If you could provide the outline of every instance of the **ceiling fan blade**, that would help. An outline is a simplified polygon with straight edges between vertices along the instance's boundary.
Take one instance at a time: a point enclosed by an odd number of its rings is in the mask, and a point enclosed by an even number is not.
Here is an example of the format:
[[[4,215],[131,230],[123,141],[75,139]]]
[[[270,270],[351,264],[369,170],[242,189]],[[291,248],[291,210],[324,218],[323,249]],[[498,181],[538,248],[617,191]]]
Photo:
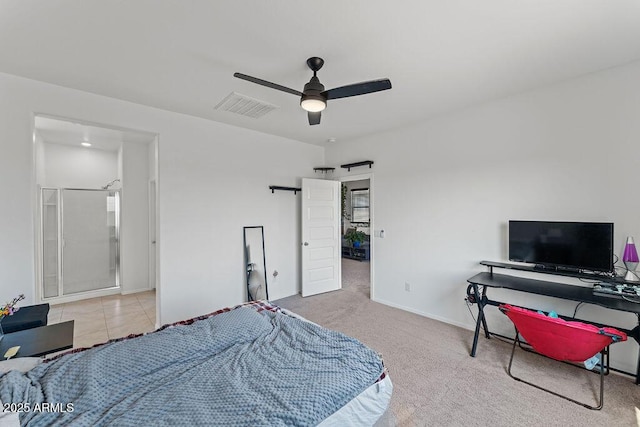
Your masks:
[[[389,79],[382,79],[378,80],[374,80],[365,82],[357,83],[328,90],[327,90],[322,93],[328,100],[348,97],[366,94],[384,90],[391,89],[391,83]]]
[[[321,112],[308,112],[308,116],[309,124],[311,125],[315,125],[320,124],[321,116]]]
[[[295,95],[300,96],[304,95],[302,93],[296,90],[277,84],[264,80],[236,72],[234,73],[234,77],[238,78],[254,83],[268,87],[274,89],[289,93]]]

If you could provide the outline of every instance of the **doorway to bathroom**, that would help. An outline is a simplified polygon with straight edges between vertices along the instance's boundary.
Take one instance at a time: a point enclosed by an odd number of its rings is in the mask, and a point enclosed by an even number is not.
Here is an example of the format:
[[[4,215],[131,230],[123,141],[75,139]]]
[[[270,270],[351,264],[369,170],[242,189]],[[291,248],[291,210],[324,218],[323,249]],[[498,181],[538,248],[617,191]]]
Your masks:
[[[151,181],[155,193],[157,140],[155,134],[103,126],[37,114],[34,125],[34,136],[37,194],[38,266],[36,270],[39,285],[37,295],[41,302],[60,303],[115,294],[125,294],[144,291],[155,288],[155,276],[150,273],[151,265],[155,270],[155,218],[149,217],[155,213],[156,194],[150,195]]]

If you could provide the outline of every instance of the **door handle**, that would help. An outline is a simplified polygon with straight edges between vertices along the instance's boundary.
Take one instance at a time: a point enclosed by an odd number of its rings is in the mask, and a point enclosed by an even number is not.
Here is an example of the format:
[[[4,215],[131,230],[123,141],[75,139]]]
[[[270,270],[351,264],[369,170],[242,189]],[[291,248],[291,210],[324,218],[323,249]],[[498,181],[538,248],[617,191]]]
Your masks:
[[[304,242],[303,244],[304,246],[308,246],[310,244],[308,242]]]

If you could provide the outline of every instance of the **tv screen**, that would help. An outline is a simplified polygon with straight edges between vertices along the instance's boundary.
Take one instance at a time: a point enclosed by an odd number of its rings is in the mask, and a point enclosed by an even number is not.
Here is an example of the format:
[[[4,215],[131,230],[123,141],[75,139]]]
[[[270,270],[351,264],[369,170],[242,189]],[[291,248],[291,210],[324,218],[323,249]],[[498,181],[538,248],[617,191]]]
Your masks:
[[[613,223],[536,221],[517,221],[511,220],[509,224],[509,260],[514,261],[538,264],[542,266],[602,272],[613,272]]]

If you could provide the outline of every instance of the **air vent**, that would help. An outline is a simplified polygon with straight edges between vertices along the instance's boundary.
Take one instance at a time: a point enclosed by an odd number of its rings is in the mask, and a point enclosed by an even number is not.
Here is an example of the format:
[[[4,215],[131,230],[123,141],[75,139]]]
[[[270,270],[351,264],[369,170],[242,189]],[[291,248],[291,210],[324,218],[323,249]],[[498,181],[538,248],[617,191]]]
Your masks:
[[[215,109],[229,112],[257,119],[279,107],[235,92],[232,92],[217,105],[216,105]]]

